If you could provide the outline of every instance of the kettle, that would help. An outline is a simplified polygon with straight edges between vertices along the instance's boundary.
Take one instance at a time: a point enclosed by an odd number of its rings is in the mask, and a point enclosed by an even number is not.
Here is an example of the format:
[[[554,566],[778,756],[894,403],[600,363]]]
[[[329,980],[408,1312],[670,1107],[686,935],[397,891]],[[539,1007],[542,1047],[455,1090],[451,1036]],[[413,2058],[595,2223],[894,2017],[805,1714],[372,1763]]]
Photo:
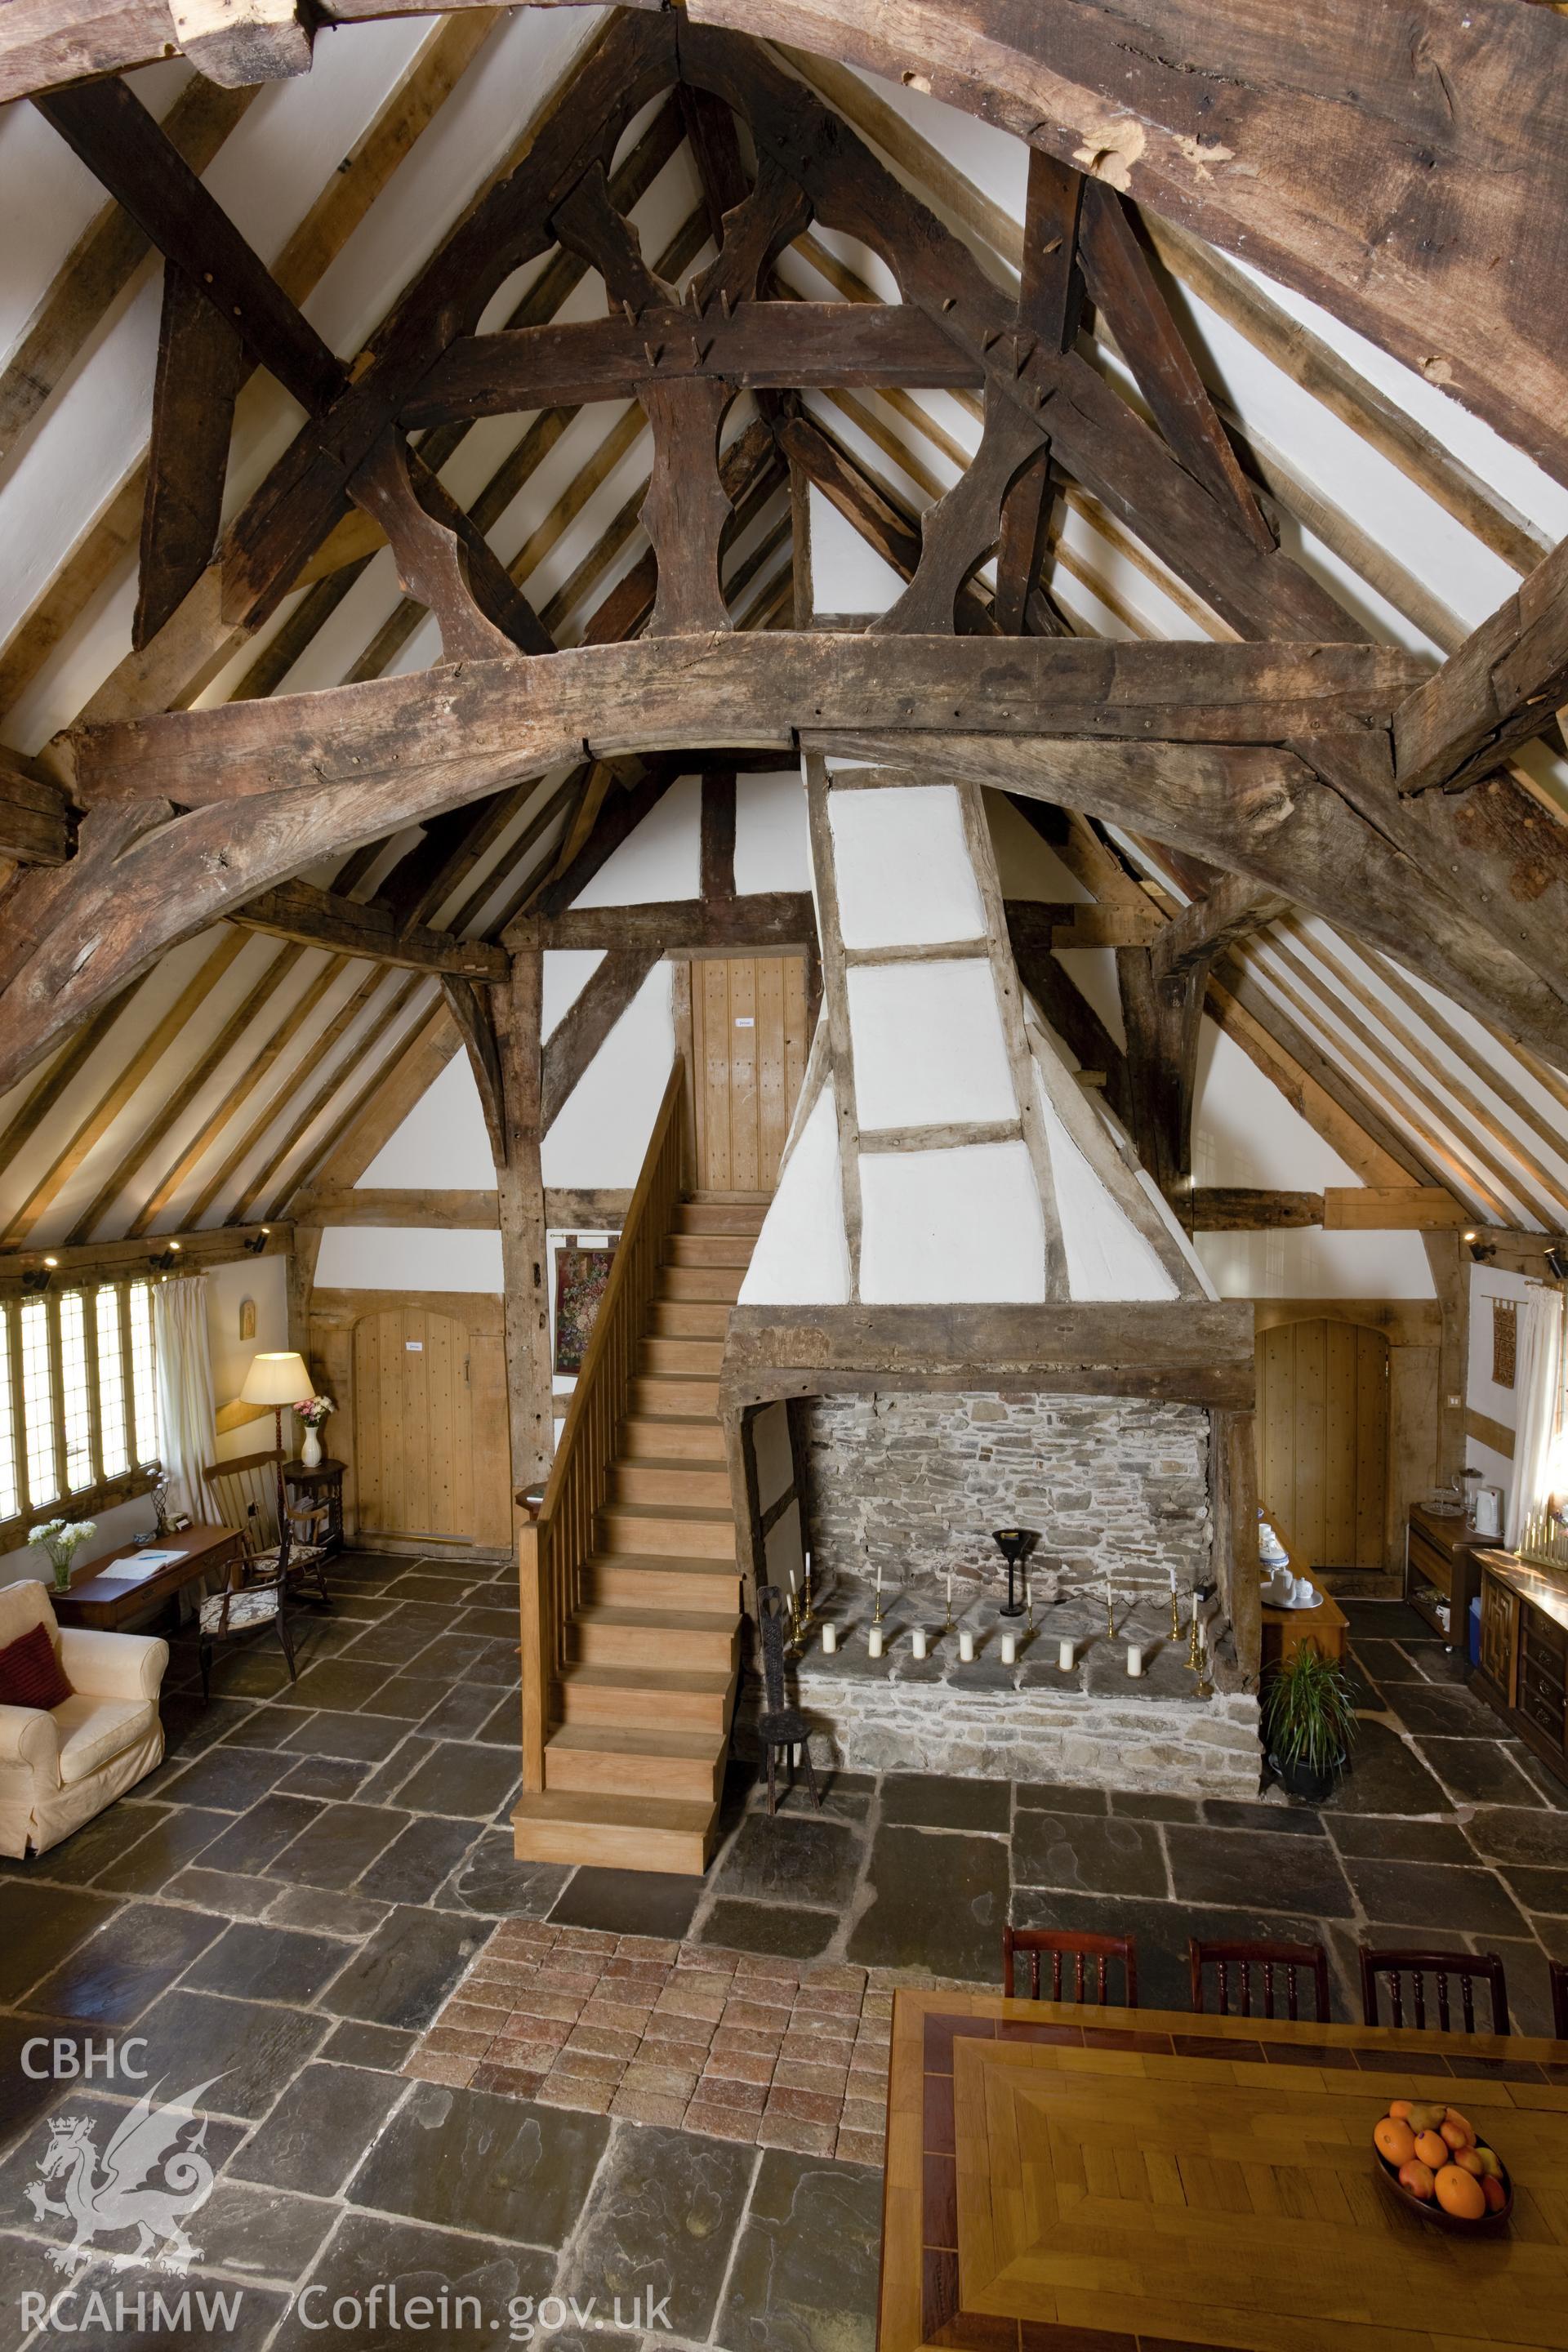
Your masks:
[[[1479,1537],[1500,1539],[1502,1530],[1503,1489],[1494,1485],[1480,1485],[1474,1489],[1471,1499],[1469,1521],[1470,1531]]]

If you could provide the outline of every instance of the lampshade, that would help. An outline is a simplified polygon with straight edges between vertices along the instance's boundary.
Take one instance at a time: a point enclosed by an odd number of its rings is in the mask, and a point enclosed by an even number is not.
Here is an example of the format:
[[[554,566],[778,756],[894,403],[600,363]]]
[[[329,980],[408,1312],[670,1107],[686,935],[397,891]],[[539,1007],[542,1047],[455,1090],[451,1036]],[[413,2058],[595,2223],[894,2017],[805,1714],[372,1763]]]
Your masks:
[[[293,1404],[313,1394],[313,1381],[301,1356],[294,1351],[277,1352],[258,1352],[252,1360],[240,1392],[240,1401],[248,1403],[275,1406]]]

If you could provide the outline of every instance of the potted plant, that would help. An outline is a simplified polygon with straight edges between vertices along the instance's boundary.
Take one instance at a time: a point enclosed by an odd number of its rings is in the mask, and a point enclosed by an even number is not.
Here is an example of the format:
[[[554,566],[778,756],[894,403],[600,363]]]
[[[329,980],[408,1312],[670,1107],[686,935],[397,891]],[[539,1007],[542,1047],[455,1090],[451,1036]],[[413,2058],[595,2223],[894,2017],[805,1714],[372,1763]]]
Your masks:
[[[1290,1795],[1321,1803],[1331,1794],[1338,1778],[1346,1769],[1357,1730],[1353,1682],[1342,1664],[1323,1656],[1313,1641],[1306,1641],[1268,1675],[1262,1699],[1262,1735],[1268,1769]]]
[[[302,1466],[311,1469],[319,1465],[322,1458],[320,1432],[326,1419],[335,1409],[335,1401],[323,1394],[313,1394],[292,1407],[305,1431],[300,1457]]]
[[[69,1523],[62,1517],[58,1517],[33,1528],[26,1537],[27,1545],[40,1547],[51,1563],[53,1589],[58,1593],[69,1592],[71,1580],[71,1563],[77,1549],[96,1533],[96,1523],[89,1521]]]

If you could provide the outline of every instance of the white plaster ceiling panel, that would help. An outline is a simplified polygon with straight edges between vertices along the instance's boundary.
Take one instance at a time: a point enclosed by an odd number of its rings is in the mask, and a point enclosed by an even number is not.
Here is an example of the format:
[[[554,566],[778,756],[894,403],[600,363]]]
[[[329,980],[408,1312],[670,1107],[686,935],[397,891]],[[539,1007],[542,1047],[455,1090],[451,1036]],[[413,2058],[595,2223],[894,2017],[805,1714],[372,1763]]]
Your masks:
[[[860,1296],[866,1303],[1038,1302],[1044,1298],[1044,1244],[1039,1200],[1026,1148],[1021,1141],[913,1152],[861,1153],[859,1163],[862,1202]]]
[[[1074,1301],[1170,1300],[1178,1295],[1175,1282],[1162,1265],[1152,1245],[1118,1204],[1071,1138],[1050,1100],[1037,1065],[1037,1091],[1044,1116],[1068,1268],[1069,1293]]]
[[[819,1096],[784,1164],[740,1290],[741,1305],[822,1305],[847,1303],[849,1297],[848,1251],[844,1224],[834,1089],[828,1083]]]
[[[841,929],[847,949],[934,944],[976,939],[984,934],[984,910],[969,856],[957,791],[952,787],[915,785],[831,790],[828,797]]]
[[[1016,1116],[1016,1106],[989,959],[974,958],[923,963],[850,967],[847,978],[858,1118],[862,1130],[1007,1119]]]
[[[490,1190],[497,1179],[479,1090],[466,1053],[455,1054],[356,1181],[360,1188]]]
[[[699,897],[700,890],[700,779],[694,774],[679,777],[572,903],[585,908],[650,902]]]

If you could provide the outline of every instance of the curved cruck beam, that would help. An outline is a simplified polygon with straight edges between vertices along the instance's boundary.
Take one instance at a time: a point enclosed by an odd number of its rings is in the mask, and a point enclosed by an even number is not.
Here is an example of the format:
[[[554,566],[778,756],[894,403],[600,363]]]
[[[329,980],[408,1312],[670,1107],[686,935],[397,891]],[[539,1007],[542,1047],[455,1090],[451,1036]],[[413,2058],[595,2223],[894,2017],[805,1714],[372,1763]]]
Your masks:
[[[58,744],[88,815],[77,866],[54,877],[49,918],[0,997],[0,1088],[16,1081],[66,1032],[174,943],[309,866],[568,759],[742,740],[791,755],[802,741],[849,746],[909,765],[928,761],[1130,822],[1348,926],[1557,1062],[1568,1064],[1568,966],[1544,976],[1506,943],[1506,920],[1489,929],[1364,812],[1375,748],[1386,745],[1390,711],[1425,668],[1398,649],[1378,647],[721,634],[460,664],[295,697],[243,702],[81,730]],[[133,835],[132,820],[172,804],[184,811]],[[1357,806],[1323,774],[1355,773]],[[95,851],[89,836],[113,829],[122,847]]]

